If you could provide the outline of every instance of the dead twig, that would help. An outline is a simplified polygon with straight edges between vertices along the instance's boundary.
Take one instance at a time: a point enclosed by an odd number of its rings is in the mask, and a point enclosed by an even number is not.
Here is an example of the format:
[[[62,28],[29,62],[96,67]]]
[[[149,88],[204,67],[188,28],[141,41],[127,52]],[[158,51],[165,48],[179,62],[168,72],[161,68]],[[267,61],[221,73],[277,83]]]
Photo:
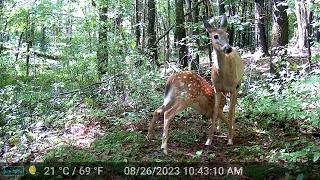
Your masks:
[[[90,87],[102,84],[107,83],[112,79],[115,77],[120,77],[118,76],[123,75],[119,73],[119,74],[114,75],[110,77],[106,80],[105,81],[97,82],[90,84],[84,88],[80,89],[72,90],[74,91],[65,92],[54,95],[50,97],[41,99],[35,102],[30,105],[31,104],[27,105],[26,106],[26,107],[33,106],[41,102],[46,101],[52,99],[54,99],[67,95],[79,92],[89,89]]]

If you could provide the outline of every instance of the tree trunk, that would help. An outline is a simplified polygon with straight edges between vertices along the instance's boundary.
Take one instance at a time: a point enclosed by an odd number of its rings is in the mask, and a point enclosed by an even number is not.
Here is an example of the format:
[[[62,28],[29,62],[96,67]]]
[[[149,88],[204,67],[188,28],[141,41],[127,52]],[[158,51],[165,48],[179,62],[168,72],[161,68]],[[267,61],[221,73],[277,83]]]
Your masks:
[[[315,25],[317,26],[314,26],[314,32],[313,33],[315,37],[315,40],[318,42],[320,42],[320,26],[319,25]],[[319,16],[316,12],[315,14],[315,21],[318,22],[319,22]]]
[[[3,46],[4,42],[8,41],[5,39],[8,39],[8,34],[6,38],[5,33],[7,31],[7,27],[8,23],[6,20],[5,25],[0,35],[0,54],[1,54],[4,48]]]
[[[31,48],[33,43],[34,27],[34,23],[32,22],[30,22],[31,16],[32,15],[28,12],[26,19],[27,23],[26,21],[26,26],[25,41],[27,42],[26,57],[26,74],[27,78],[29,76],[30,60],[30,48]]]
[[[207,44],[208,48],[209,64],[211,68],[212,66],[212,48],[211,46],[212,42],[211,44],[209,33],[205,33],[207,34],[207,39],[205,43]],[[207,3],[205,9],[205,16],[208,17],[209,17],[210,13],[209,15],[209,7],[207,6],[211,5]]]
[[[72,18],[71,14],[70,16],[71,12],[69,12],[68,23],[67,31],[68,41],[70,44],[72,37],[71,39],[72,35]]]
[[[200,43],[200,41],[198,37],[200,33],[199,29],[197,28],[193,31],[192,32],[193,36],[197,38],[195,38],[194,48],[193,46],[194,51],[196,51],[193,55],[193,57],[191,67],[192,70],[198,70],[199,64],[199,55],[197,51],[199,51]],[[197,24],[199,21],[199,8],[198,6],[194,6],[198,3],[198,0],[192,0],[191,9],[194,9],[192,14],[192,18],[193,24]],[[195,48],[196,47],[198,48]]]
[[[311,52],[311,39],[308,37],[311,37],[311,26],[310,22],[314,21],[313,20],[313,10],[309,10],[308,16],[307,29],[307,43],[308,59],[308,64],[309,72],[313,71],[312,70]]]
[[[127,52],[128,52],[128,47],[126,39],[126,36],[125,36],[123,31],[122,30],[123,14],[123,12],[120,12],[117,16],[114,21],[115,22],[115,26],[116,32],[118,32],[121,38],[121,39],[125,40],[120,43],[119,44],[120,47],[118,51],[120,55],[122,55]],[[120,5],[119,9],[122,9],[122,5]]]
[[[99,71],[101,75],[106,73],[107,72],[108,62],[108,43],[107,32],[108,30],[106,25],[107,23],[107,15],[108,7],[105,5],[104,4],[100,11],[99,18],[100,23],[99,34],[99,48],[97,53],[98,61],[99,61],[98,70]]]
[[[41,30],[41,36],[40,45],[40,49],[41,51],[45,51],[46,50],[46,46],[45,48],[46,44],[46,38],[45,40],[46,36],[46,27],[43,26],[45,25],[42,25]]]
[[[165,55],[165,61],[168,62],[169,62],[170,52],[170,35],[171,34],[167,33],[166,38],[166,45],[165,50],[166,48]],[[168,0],[167,3],[167,13],[168,23],[168,27],[172,26],[171,25],[170,16],[171,12],[170,14],[171,7],[170,0]]]
[[[186,18],[187,18],[187,23],[186,31],[187,29],[186,36],[187,36],[186,41],[186,45],[188,53],[187,52],[188,64],[188,70],[191,70],[192,68],[192,64],[194,53],[194,46],[192,40],[192,30],[193,32],[192,21],[191,4],[191,0],[187,0],[185,1],[186,5],[186,12],[188,12],[189,13]]]
[[[145,41],[146,37],[145,39],[146,35],[145,30],[146,19],[147,9],[146,11],[147,7],[146,2],[148,0],[143,0],[143,19],[142,34],[141,47],[144,52],[145,50],[145,43],[146,39]]]
[[[262,56],[263,57],[269,54],[268,52],[266,35],[264,22],[265,22],[264,18],[264,14],[265,14],[263,11],[264,0],[256,0],[255,3],[255,7],[256,11],[255,16],[255,38],[255,51],[259,52]]]
[[[242,28],[244,28],[242,32],[241,33],[241,45],[242,45],[241,47],[245,48],[247,44],[246,42],[247,26],[248,25],[246,25]],[[245,12],[246,6],[246,2],[244,1],[242,1],[242,14],[241,23],[246,24],[246,15],[247,16]]]
[[[191,28],[192,20],[192,13],[190,13],[191,11],[191,0],[187,0],[185,1],[186,3],[186,7],[185,9],[187,10],[185,10],[188,14],[186,18],[187,18],[187,28],[186,26],[187,31],[188,32],[186,32],[188,36],[191,36],[192,32],[192,26]]]
[[[21,32],[20,37],[19,35],[19,40],[16,53],[15,54],[15,60],[17,64],[18,62],[19,54],[22,42],[22,40],[24,32]]]
[[[141,33],[140,30],[140,22],[139,7],[139,0],[135,0],[135,24],[136,28],[135,28],[136,44],[137,48],[139,47],[141,43],[140,42]]]
[[[308,18],[307,5],[305,1],[303,0],[301,1],[296,1],[295,4],[295,12],[297,19],[298,31],[297,42],[295,48],[302,49],[306,49],[308,46],[307,42],[308,34]]]
[[[4,28],[2,29],[1,27],[0,32],[1,32],[0,35],[0,54],[2,53],[4,40],[4,34],[6,30],[7,24],[7,23],[6,21]],[[3,6],[3,0],[0,0],[0,18],[3,19],[4,19],[3,14],[3,10],[2,12]]]
[[[188,66],[187,51],[186,45],[184,41],[185,37],[186,39],[186,34],[184,24],[185,21],[184,16],[183,0],[176,0],[176,21],[175,32],[177,40],[176,42],[178,46],[179,52],[179,63],[182,68],[184,68]]]
[[[229,35],[229,44],[233,46],[235,45],[235,39],[234,41],[235,37],[235,30],[233,24],[232,24],[230,28]],[[235,12],[236,10],[235,5],[231,5],[231,8],[229,10],[229,15],[234,16],[235,16]]]
[[[254,33],[255,31],[255,26],[249,25],[249,30],[248,34],[249,38],[248,39],[249,43],[248,41],[250,51],[253,52],[255,51],[254,39],[255,35]],[[252,23],[253,25],[255,17],[255,15],[254,14],[250,14],[249,16],[249,20],[250,24]],[[256,7],[253,6],[256,4],[252,3],[249,3],[249,9],[248,11],[252,10]]]
[[[155,11],[156,13],[155,4],[155,0],[148,0],[148,29],[147,27],[148,40],[147,44],[148,48],[148,52],[152,63],[156,63],[158,67],[159,66],[160,66],[157,60],[158,59],[157,50],[156,46],[155,45],[156,38],[155,29],[155,14],[156,16]]]
[[[283,46],[287,45],[288,43],[289,32],[288,27],[288,19],[286,10],[288,9],[288,5],[286,1],[287,0],[273,0],[272,16],[273,18],[272,37],[272,47]]]
[[[219,14],[220,16],[224,14],[225,14],[225,7],[224,0],[218,0],[218,5],[219,3],[218,7],[219,5],[218,9],[219,7]]]
[[[207,10],[209,16],[207,16],[208,18],[214,16],[214,12],[212,8],[212,7],[211,3],[212,5],[211,0],[205,0],[206,2],[205,1]]]
[[[285,56],[287,53],[287,49],[282,47],[287,45],[288,43],[289,32],[288,28],[289,24],[288,23],[288,19],[286,10],[288,9],[288,5],[286,1],[287,0],[273,0],[272,9],[273,26],[272,27],[272,48],[271,52],[272,56],[278,56],[274,58],[270,58],[270,63],[269,61],[270,69],[270,73],[275,74],[277,78],[281,77],[279,72],[284,68],[286,68],[282,65],[287,64],[283,61],[286,61]],[[278,60],[275,64],[274,61],[277,57]]]

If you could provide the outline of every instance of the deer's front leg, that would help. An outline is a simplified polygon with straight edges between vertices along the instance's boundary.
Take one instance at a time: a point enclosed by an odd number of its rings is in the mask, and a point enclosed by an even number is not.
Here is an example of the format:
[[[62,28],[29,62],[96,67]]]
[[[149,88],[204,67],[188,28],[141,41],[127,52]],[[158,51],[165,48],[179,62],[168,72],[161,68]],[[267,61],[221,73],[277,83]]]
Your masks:
[[[233,91],[232,89],[230,100],[231,98],[229,113],[229,117],[230,121],[229,119],[228,134],[228,141],[227,145],[231,146],[232,144],[233,146],[233,137],[235,116],[235,107],[237,103],[237,92],[235,88]]]

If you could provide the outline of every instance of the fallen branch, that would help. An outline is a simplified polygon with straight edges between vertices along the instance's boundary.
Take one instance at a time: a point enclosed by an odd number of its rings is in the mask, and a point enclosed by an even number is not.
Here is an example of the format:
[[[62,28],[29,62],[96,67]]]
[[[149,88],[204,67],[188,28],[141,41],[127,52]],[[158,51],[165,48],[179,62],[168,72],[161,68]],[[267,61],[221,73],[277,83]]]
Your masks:
[[[97,82],[90,84],[86,87],[81,89],[77,89],[72,91],[60,93],[47,98],[44,98],[37,101],[30,105],[26,105],[29,106],[33,106],[41,102],[46,101],[51,99],[55,99],[63,96],[75,93],[86,90],[87,89],[88,89],[93,86],[99,85],[104,83],[108,83],[111,79],[115,77],[118,77],[123,74],[122,73],[120,74],[121,73],[114,75],[110,77],[106,80],[105,81]]]
[[[30,51],[32,52],[36,55],[43,58],[57,60],[61,59],[61,56],[52,54],[45,53],[45,52],[38,51],[34,50],[36,51]]]
[[[38,56],[44,58],[49,59],[58,60],[62,58],[60,55],[51,54],[36,50],[32,50],[34,49],[32,48],[31,47],[30,52],[33,53]],[[9,50],[17,52],[27,53],[27,51],[23,49],[20,49],[21,43],[22,42],[20,42],[17,48],[11,47],[10,47],[3,45],[2,49],[5,50]],[[19,36],[22,37],[23,33]]]

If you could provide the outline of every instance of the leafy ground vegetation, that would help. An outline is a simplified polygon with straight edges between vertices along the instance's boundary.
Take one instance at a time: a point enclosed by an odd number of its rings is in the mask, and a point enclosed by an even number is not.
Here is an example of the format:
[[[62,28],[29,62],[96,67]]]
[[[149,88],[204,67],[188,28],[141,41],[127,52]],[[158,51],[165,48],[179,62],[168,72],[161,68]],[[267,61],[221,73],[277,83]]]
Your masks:
[[[213,145],[206,147],[204,145],[210,125],[209,121],[192,111],[188,110],[177,116],[170,127],[169,150],[169,156],[164,156],[160,150],[162,131],[162,121],[158,122],[153,140],[148,142],[145,136],[154,110],[162,104],[163,94],[154,90],[163,85],[167,76],[156,71],[149,71],[148,66],[136,68],[134,64],[130,65],[130,58],[136,58],[137,54],[129,54],[125,62],[118,61],[118,66],[122,69],[112,74],[105,75],[103,81],[99,83],[93,83],[95,74],[75,74],[80,71],[75,64],[69,64],[67,69],[59,62],[55,61],[53,65],[43,58],[41,65],[41,75],[27,78],[20,74],[14,69],[17,65],[8,63],[11,55],[1,56],[1,74],[8,78],[1,78],[0,104],[1,110],[0,120],[1,126],[1,139],[0,143],[2,159],[10,164],[21,162],[125,162],[129,163],[138,162],[157,162],[161,163],[186,162],[192,163],[197,162],[242,163],[248,165],[241,178],[247,178],[262,179],[270,177],[285,179],[319,178],[318,164],[320,155],[319,145],[320,141],[319,127],[320,103],[319,91],[320,87],[320,77],[318,68],[306,75],[301,68],[299,72],[293,70],[278,78],[271,76],[260,68],[268,61],[264,60],[255,61],[246,57],[246,74],[239,97],[236,115],[236,134],[233,147],[226,147],[226,126],[215,137]],[[73,75],[65,72],[70,70],[75,70]],[[93,68],[89,65],[80,67],[88,69]],[[269,168],[275,163],[279,168]]]

